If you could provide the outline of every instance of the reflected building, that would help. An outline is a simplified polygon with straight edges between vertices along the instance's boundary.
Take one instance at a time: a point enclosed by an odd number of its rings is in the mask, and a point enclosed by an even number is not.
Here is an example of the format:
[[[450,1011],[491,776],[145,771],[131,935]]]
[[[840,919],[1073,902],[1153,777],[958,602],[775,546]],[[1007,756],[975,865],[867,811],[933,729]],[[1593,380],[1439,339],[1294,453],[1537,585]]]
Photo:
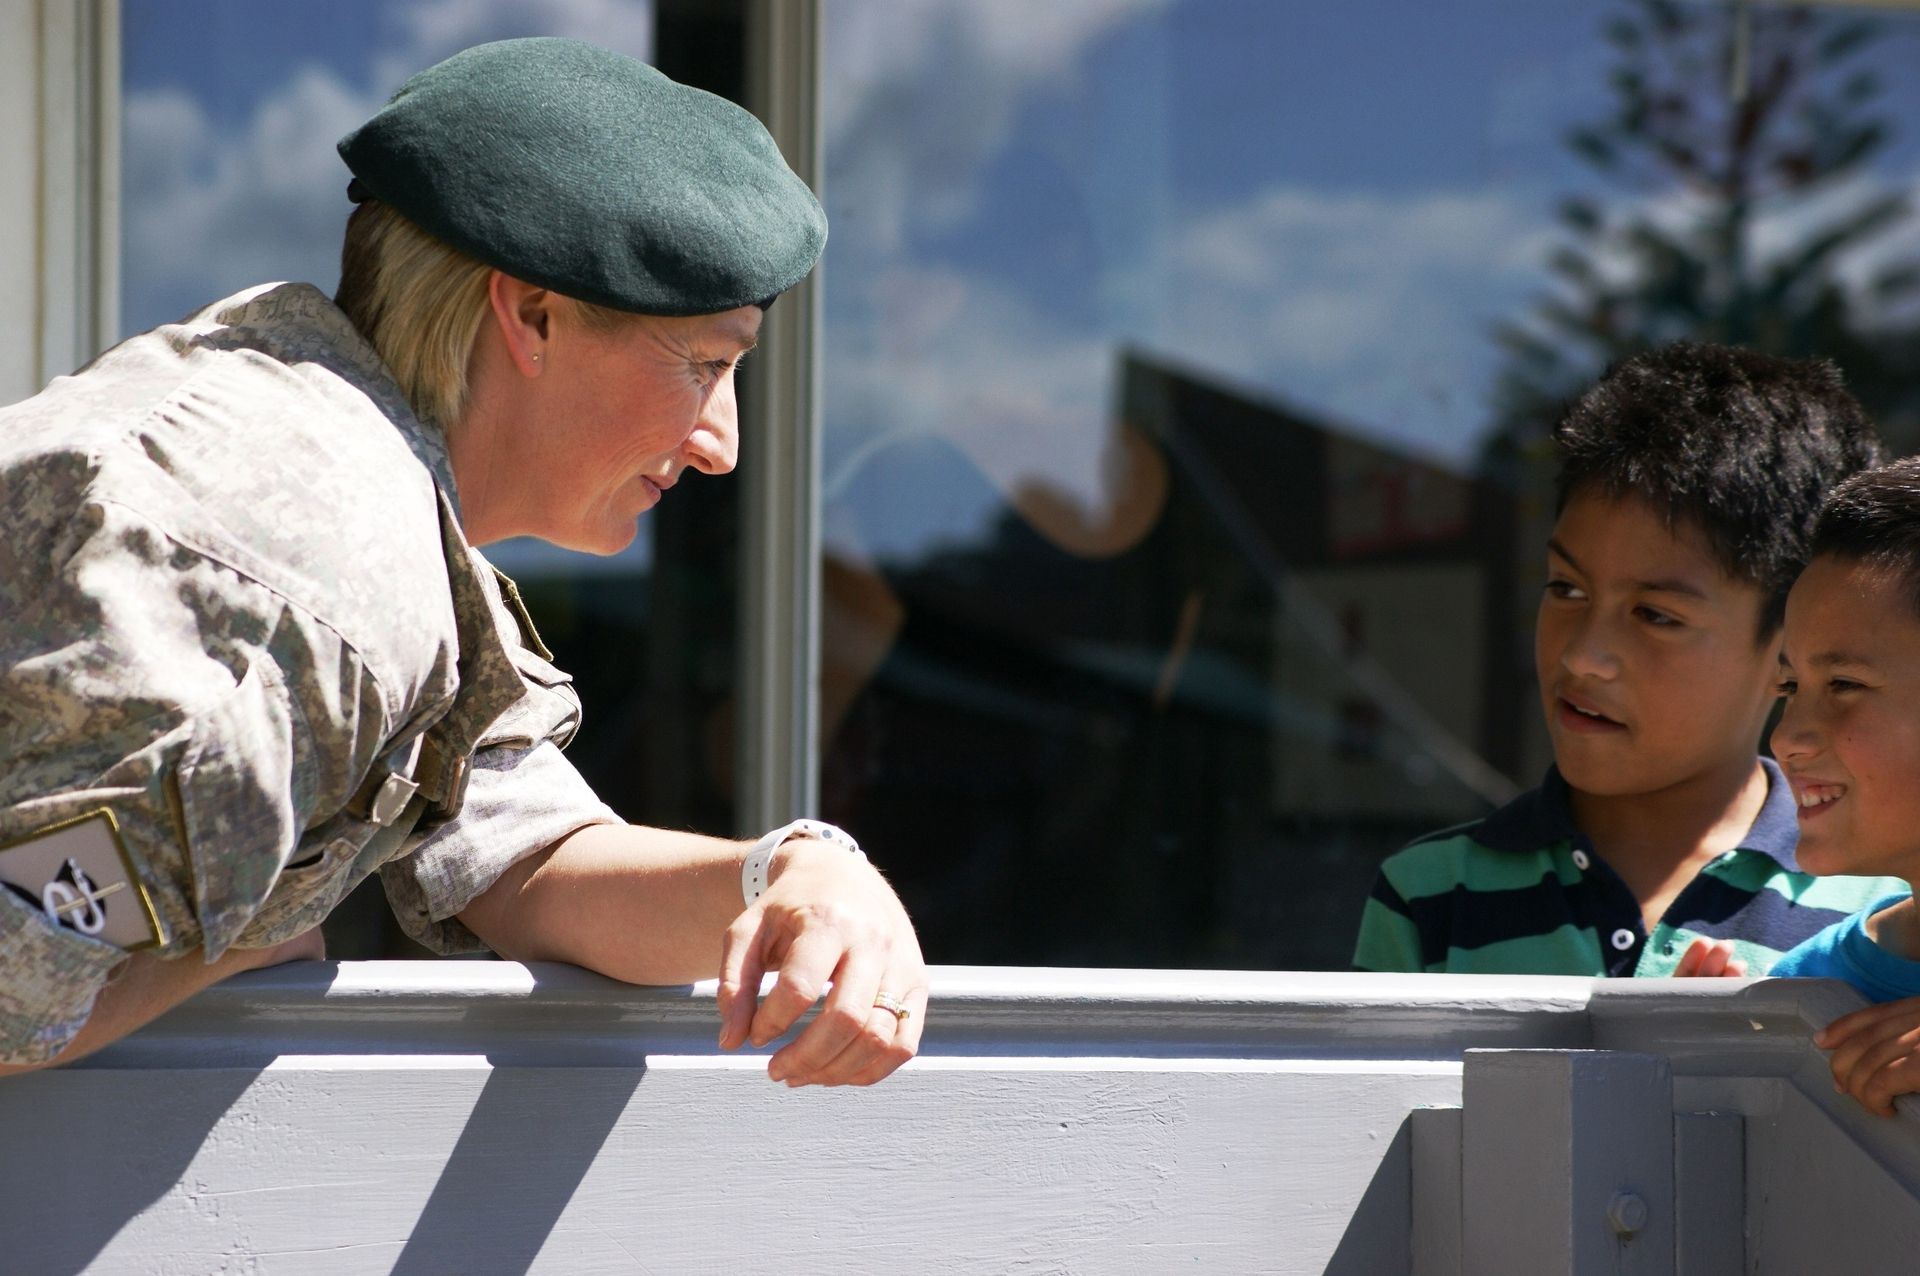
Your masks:
[[[1121,484],[1149,505],[1125,544],[1075,549],[1048,514],[1064,497],[1032,488],[999,495],[953,442],[925,433],[873,450],[844,492],[843,514],[881,507],[880,492],[946,492],[970,484],[1002,508],[987,536],[906,561],[828,562],[826,704],[844,703],[825,750],[823,812],[880,847],[936,961],[1321,968],[1343,966],[1376,863],[1415,835],[1476,816],[1514,792],[1545,760],[1527,755],[1530,659],[1510,623],[1517,572],[1513,497],[1492,483],[1364,439],[1334,424],[1132,353],[1120,359],[1116,454],[1164,477]],[[891,637],[857,688],[836,686],[835,640],[871,645],[877,630]]]

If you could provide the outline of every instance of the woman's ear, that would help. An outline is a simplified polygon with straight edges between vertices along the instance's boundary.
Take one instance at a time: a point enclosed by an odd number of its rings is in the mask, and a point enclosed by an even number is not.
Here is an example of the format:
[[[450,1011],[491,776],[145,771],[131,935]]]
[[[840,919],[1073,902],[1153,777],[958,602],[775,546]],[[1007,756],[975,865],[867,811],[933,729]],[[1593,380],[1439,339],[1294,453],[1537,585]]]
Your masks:
[[[556,294],[494,269],[490,272],[487,285],[490,317],[497,326],[510,359],[523,376],[536,377],[543,369],[552,332]]]

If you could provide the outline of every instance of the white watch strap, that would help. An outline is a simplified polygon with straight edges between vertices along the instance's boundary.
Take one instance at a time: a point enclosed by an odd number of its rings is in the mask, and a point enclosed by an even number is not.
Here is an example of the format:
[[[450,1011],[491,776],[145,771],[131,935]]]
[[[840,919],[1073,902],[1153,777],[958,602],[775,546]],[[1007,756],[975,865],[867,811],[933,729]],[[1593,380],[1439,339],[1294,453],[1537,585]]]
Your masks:
[[[799,819],[766,834],[749,850],[742,864],[741,879],[743,897],[746,904],[751,905],[764,893],[769,884],[769,868],[774,852],[787,841],[796,837],[807,837],[843,847],[864,860],[864,853],[852,836],[835,825],[810,819]]]

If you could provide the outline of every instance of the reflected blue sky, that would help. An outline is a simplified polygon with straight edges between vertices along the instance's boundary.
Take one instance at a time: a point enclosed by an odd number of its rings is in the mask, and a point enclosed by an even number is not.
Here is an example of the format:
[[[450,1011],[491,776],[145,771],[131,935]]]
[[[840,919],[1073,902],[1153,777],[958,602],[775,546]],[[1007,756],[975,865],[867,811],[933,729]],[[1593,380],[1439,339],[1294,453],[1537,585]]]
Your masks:
[[[897,500],[836,549],[904,561],[984,534],[1011,489],[1038,484],[1091,511],[1103,505],[1116,368],[1129,350],[1190,370],[1348,433],[1451,466],[1467,466],[1490,425],[1489,393],[1504,358],[1491,330],[1524,312],[1546,285],[1556,203],[1572,193],[1603,193],[1616,207],[1674,199],[1673,192],[1606,187],[1566,147],[1568,129],[1606,114],[1612,53],[1598,33],[1619,3],[1536,4],[1526,0],[1349,0],[1337,5],[1277,4],[1261,0],[1092,0],[1050,8],[1039,30],[1019,24],[1011,7],[840,0],[828,7],[826,195],[834,232],[826,256],[828,493],[852,492],[877,452],[928,434],[952,443],[992,477],[998,498]],[[1866,61],[1882,69],[1887,88],[1880,111],[1897,129],[1867,181],[1910,188],[1920,174],[1920,140],[1898,124],[1920,113],[1920,17],[1892,15]],[[1920,232],[1907,228],[1906,256],[1920,258]]]
[[[833,229],[825,270],[829,489],[852,483],[861,458],[893,438],[939,433],[989,455],[1022,454],[1022,476],[1097,504],[1114,375],[1122,350],[1139,350],[1409,452],[1462,464],[1486,430],[1488,389],[1501,359],[1488,331],[1539,293],[1555,200],[1597,184],[1562,143],[1567,128],[1606,109],[1603,0],[1544,5],[1534,0],[1351,0],[1322,5],[1248,0],[831,0],[827,8],[826,193]],[[651,6],[642,0],[361,0],[264,6],[232,0],[125,0],[125,329],[143,329],[254,281],[291,277],[333,285],[346,175],[331,148],[410,72],[478,40],[533,33],[574,34],[645,57],[651,46]],[[1869,60],[1883,69],[1887,118],[1920,121],[1920,17],[1890,14]],[[897,522],[869,550],[906,557],[978,530],[991,509],[946,512]],[[1920,171],[1920,137],[1903,128],[1876,161],[1876,181],[1911,187]]]

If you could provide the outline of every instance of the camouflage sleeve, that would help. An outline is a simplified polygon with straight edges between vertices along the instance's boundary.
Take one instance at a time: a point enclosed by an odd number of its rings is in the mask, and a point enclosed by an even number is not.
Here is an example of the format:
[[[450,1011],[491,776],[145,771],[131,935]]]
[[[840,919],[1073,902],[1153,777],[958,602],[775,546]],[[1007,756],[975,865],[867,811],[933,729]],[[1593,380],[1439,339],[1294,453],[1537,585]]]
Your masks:
[[[431,832],[413,853],[382,868],[382,882],[396,916],[407,934],[433,951],[450,954],[485,950],[485,946],[456,916],[518,860],[555,843],[585,825],[622,822],[592,791],[553,741],[543,741],[531,748],[489,748],[476,754],[465,799],[457,819]]]
[[[508,648],[526,689],[521,699],[492,724],[479,743],[464,801],[457,818],[429,833],[411,853],[381,868],[383,885],[402,928],[422,945],[441,953],[481,951],[485,946],[458,919],[457,915],[515,863],[590,824],[622,822],[599,798],[560,752],[578,729],[582,707],[568,675],[522,644]]]
[[[203,947],[209,960],[231,945],[269,891],[316,804],[351,762],[328,763],[321,751],[354,751],[357,731],[379,732],[381,698],[334,635],[237,570],[180,544],[135,511],[107,502],[80,505],[39,559],[0,565],[0,847],[26,848],[66,822],[109,812],[124,850],[130,878],[151,904],[159,955],[173,958]],[[65,1045],[86,1021],[98,991],[126,952],[60,926],[20,897],[0,891],[0,1061],[41,1063]],[[329,677],[325,698],[281,665],[283,653],[292,667],[324,660]],[[30,547],[41,523],[19,517],[16,506],[0,527]]]

